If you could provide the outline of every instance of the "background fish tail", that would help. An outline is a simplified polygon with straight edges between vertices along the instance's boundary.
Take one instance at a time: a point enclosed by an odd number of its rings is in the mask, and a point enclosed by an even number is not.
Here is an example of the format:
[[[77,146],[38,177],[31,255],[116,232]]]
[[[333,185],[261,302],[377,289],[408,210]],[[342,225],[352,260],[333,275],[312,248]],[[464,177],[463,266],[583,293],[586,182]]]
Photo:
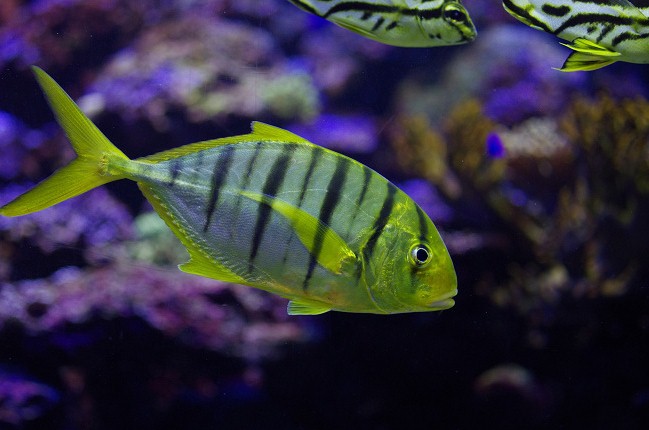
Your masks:
[[[77,155],[69,164],[63,167],[32,189],[0,208],[0,215],[9,216],[18,216],[30,213],[36,212],[83,193],[98,186],[125,177],[120,174],[111,174],[108,170],[108,160],[113,159],[129,160],[126,156],[110,142],[82,112],[79,108],[56,82],[40,68],[32,67],[35,75],[59,123],[65,131]]]

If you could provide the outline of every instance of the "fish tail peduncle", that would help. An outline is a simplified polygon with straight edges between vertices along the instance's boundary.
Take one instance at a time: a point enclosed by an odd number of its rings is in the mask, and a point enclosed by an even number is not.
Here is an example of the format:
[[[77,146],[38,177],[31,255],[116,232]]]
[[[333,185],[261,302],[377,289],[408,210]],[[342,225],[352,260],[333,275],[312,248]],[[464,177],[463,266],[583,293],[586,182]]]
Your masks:
[[[77,155],[70,163],[55,172],[36,186],[0,208],[0,215],[9,216],[19,216],[39,211],[76,196],[96,187],[125,177],[123,168],[111,169],[111,160],[117,165],[129,163],[128,157],[115,147],[78,107],[60,86],[43,70],[34,66],[33,71],[59,123],[65,131]]]

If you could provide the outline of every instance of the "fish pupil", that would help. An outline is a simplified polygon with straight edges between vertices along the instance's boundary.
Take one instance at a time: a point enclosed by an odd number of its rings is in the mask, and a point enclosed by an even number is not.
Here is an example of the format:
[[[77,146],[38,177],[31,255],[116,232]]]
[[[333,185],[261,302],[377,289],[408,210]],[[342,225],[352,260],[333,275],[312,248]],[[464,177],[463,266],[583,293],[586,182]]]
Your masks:
[[[417,266],[421,266],[425,264],[429,261],[431,255],[429,249],[425,245],[421,244],[416,246],[412,248],[411,254],[412,258]]]

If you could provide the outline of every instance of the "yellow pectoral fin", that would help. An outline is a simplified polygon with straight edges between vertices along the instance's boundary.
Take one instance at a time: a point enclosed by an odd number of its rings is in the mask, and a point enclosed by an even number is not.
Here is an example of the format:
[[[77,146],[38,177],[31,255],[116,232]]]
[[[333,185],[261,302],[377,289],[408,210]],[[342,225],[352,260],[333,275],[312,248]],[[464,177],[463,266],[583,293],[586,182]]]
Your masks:
[[[316,241],[321,244],[319,251],[315,257],[319,265],[336,274],[342,273],[344,261],[355,260],[356,256],[346,243],[335,231],[315,217],[301,209],[279,199],[258,193],[242,191],[240,195],[269,206],[289,221],[299,239],[309,252],[313,253],[316,249]]]

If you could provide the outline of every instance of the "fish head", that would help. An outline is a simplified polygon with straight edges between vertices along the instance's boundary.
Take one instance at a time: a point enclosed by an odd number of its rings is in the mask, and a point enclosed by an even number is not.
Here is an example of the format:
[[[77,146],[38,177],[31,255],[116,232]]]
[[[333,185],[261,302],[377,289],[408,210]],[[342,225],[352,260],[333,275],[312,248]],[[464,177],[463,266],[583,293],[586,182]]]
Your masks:
[[[457,293],[457,279],[451,258],[445,245],[435,226],[428,216],[410,198],[403,194],[404,202],[396,207],[376,245],[375,259],[367,264],[373,270],[374,282],[367,285],[371,295],[379,310],[388,313],[420,312],[441,310],[450,308],[455,305],[453,298]]]
[[[440,10],[437,2],[422,2],[418,7],[418,13],[416,18],[422,32],[430,38],[434,40],[439,40],[439,45],[453,45],[466,43],[475,39],[477,32],[475,27],[466,9],[459,1],[453,0],[448,0],[442,5]]]

